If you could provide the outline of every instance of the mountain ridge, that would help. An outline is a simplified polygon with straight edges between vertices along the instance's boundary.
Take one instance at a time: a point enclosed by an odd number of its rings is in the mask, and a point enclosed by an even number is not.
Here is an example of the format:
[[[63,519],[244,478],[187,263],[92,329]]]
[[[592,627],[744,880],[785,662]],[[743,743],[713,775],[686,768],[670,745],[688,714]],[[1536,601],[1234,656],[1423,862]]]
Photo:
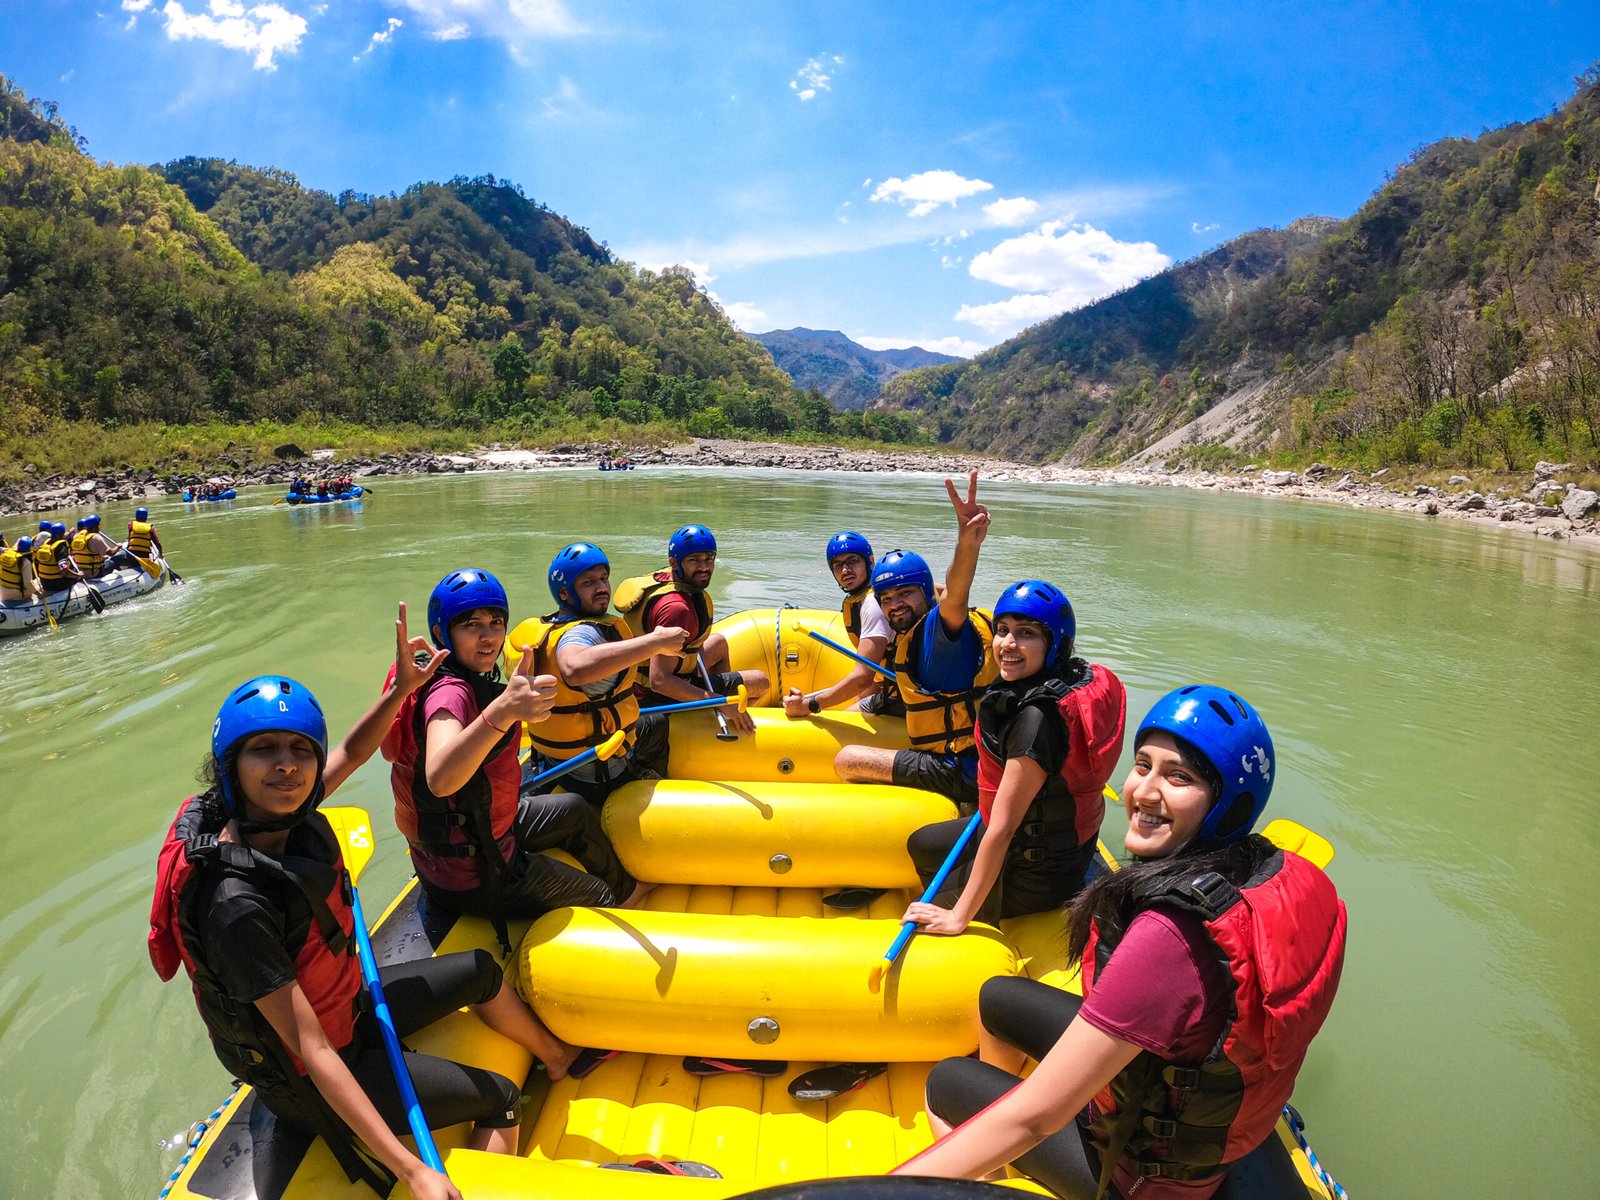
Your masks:
[[[770,351],[777,366],[788,374],[799,388],[816,391],[842,410],[864,409],[876,398],[885,383],[903,371],[961,360],[916,346],[874,351],[852,340],[840,331],[798,327],[747,335]]]

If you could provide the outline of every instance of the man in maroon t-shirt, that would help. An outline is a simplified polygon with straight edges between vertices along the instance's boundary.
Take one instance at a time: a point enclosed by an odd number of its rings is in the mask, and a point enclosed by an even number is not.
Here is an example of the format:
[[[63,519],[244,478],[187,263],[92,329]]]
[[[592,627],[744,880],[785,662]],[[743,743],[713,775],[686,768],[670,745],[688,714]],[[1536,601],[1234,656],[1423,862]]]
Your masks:
[[[704,526],[690,525],[679,529],[668,542],[669,572],[655,575],[662,587],[644,601],[640,618],[642,631],[648,633],[659,627],[674,626],[687,632],[684,655],[658,654],[648,661],[648,685],[640,701],[647,706],[705,699],[713,695],[730,695],[742,684],[752,705],[760,703],[769,687],[769,679],[762,670],[731,671],[728,644],[721,634],[707,634],[714,609],[706,592],[715,569],[717,550],[714,534]],[[742,732],[754,732],[752,718],[734,709],[728,713],[728,721]]]

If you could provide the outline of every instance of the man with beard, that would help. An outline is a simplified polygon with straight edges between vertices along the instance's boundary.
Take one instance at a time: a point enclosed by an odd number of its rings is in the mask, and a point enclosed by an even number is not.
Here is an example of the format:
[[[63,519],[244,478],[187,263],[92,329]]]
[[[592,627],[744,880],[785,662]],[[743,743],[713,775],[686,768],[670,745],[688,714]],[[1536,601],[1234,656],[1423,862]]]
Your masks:
[[[638,637],[668,626],[683,631],[685,639],[676,653],[657,653],[640,667],[641,701],[649,706],[731,695],[742,683],[753,706],[760,703],[769,688],[769,678],[760,670],[731,671],[726,639],[710,632],[715,610],[706,591],[715,569],[718,547],[712,531],[701,525],[686,525],[673,534],[668,543],[668,570],[626,580],[617,588],[616,603],[629,628]],[[734,709],[726,719],[741,732],[753,733],[755,726],[749,715]]]
[[[668,720],[664,714],[640,715],[633,685],[634,669],[658,654],[679,654],[687,636],[685,629],[668,623],[636,638],[623,620],[610,614],[609,560],[599,546],[578,541],[556,552],[548,571],[548,585],[558,607],[551,616],[523,621],[509,636],[514,651],[533,651],[537,675],[550,675],[556,680],[556,697],[549,718],[527,729],[541,769],[564,762],[598,745],[619,729],[627,733],[627,751],[604,761],[596,759],[562,776],[562,787],[581,794],[592,804],[601,805],[613,789],[636,778],[656,778],[665,771],[668,752]]]
[[[830,572],[844,593],[841,609],[846,633],[861,656],[881,665],[892,633],[870,585],[876,561],[869,541],[858,531],[844,530],[834,535],[826,545],[826,558]],[[856,665],[848,675],[832,685],[808,694],[791,687],[781,700],[787,716],[794,719],[835,707],[859,708],[865,711],[886,711],[881,704],[882,691],[876,686],[879,676],[864,665]]]
[[[944,481],[958,524],[958,539],[942,596],[936,599],[931,569],[920,555],[898,549],[882,557],[873,573],[873,590],[895,636],[887,654],[904,707],[911,749],[898,751],[866,746],[844,746],[835,758],[835,772],[845,782],[876,782],[923,788],[949,796],[968,813],[978,800],[974,732],[976,700],[999,673],[992,653],[993,621],[987,612],[969,607],[968,600],[981,546],[990,522],[988,510],[977,502],[977,471],[970,472],[965,501],[950,478]]]

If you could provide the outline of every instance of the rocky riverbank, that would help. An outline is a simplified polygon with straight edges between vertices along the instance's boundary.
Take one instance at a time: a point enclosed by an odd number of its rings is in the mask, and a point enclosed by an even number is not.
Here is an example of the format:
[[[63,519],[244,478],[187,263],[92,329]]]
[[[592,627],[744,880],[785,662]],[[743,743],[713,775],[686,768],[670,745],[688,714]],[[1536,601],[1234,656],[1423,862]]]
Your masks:
[[[165,472],[159,468],[121,469],[78,478],[54,476],[0,488],[0,515],[98,507],[176,494],[215,475],[238,487],[285,485],[298,476],[348,474],[360,478],[492,470],[590,469],[602,454],[625,453],[635,464],[723,469],[762,468],[809,471],[909,472],[955,474],[978,468],[987,478],[1100,485],[1172,486],[1328,502],[1362,509],[1384,509],[1428,517],[1469,520],[1552,539],[1571,539],[1600,547],[1600,495],[1569,478],[1576,473],[1570,464],[1538,463],[1533,471],[1514,478],[1500,478],[1486,491],[1476,490],[1468,476],[1451,476],[1445,484],[1410,482],[1385,469],[1366,474],[1313,465],[1302,472],[1264,470],[1247,466],[1236,472],[1170,471],[1156,465],[1109,468],[1038,466],[946,452],[882,451],[712,439],[700,439],[668,447],[639,449],[577,445],[528,450],[491,446],[468,456],[415,453],[343,458],[323,449],[308,454],[295,446],[280,446],[270,462],[231,461],[225,453],[206,474]]]

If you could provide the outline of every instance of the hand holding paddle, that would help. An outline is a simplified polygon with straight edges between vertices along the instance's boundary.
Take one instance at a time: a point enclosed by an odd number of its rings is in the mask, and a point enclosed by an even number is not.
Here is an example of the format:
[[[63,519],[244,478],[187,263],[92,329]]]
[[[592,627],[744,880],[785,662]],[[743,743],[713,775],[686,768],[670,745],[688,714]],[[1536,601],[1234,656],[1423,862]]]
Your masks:
[[[982,813],[974,813],[944,862],[921,897],[921,904],[930,905],[982,822]],[[919,923],[909,919],[903,922],[901,930],[880,962],[876,963],[870,972],[868,982],[869,990],[875,993],[880,990],[885,973],[894,962],[917,929]]]
[[[726,718],[723,714],[720,706],[715,706],[714,712],[719,729],[717,741],[735,741],[738,735],[730,731]],[[701,654],[696,651],[695,660],[706,689],[714,699],[718,694]],[[741,731],[749,733],[754,733],[754,724],[741,706],[739,712]]]

